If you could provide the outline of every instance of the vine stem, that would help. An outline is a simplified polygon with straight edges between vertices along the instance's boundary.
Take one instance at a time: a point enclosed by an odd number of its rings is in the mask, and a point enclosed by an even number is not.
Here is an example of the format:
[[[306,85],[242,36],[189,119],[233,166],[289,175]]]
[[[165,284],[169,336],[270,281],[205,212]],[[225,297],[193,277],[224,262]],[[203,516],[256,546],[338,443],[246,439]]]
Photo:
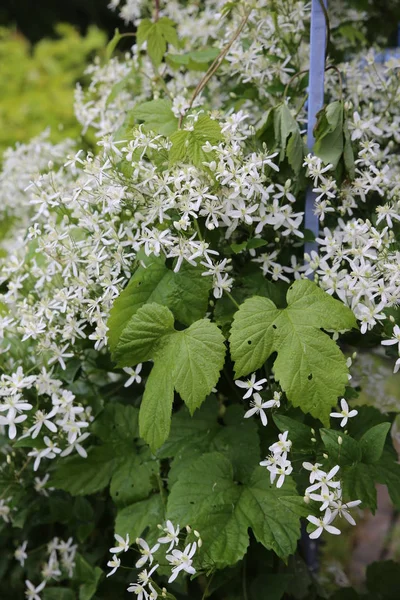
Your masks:
[[[283,98],[285,99],[287,95],[288,90],[293,81],[298,77],[309,72],[309,69],[304,69],[294,74],[290,79],[286,85],[285,90],[284,88]]]
[[[159,18],[160,6],[160,0],[155,0],[155,10],[154,21],[157,22]]]
[[[200,600],[205,600],[208,596],[208,592],[212,581],[215,574],[215,572],[213,572],[207,582],[207,585],[202,596],[202,599]]]
[[[240,35],[248,20],[253,8],[250,8],[245,14],[233,36],[212,63],[207,71],[196,87],[190,100],[189,105],[185,112],[180,116],[178,128],[181,129],[182,122],[186,114],[192,107],[195,100],[207,84],[208,82],[218,69],[228,53],[231,47]]]
[[[236,307],[238,310],[240,307],[240,306],[237,302],[233,297],[230,292],[229,292],[226,290],[224,290],[227,296]]]

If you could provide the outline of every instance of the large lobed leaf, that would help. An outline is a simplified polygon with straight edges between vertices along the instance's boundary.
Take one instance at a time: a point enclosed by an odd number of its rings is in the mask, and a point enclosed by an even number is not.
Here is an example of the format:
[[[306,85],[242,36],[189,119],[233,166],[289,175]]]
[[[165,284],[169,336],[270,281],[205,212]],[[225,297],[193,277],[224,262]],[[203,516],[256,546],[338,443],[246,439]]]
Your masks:
[[[251,527],[257,540],[267,548],[275,551],[280,557],[284,558],[293,553],[300,535],[300,523],[299,516],[304,510],[304,503],[296,493],[293,482],[288,479],[282,488],[278,489],[269,483],[268,473],[257,466],[249,482],[244,485],[239,485],[234,481],[232,465],[228,458],[217,452],[212,452],[201,456],[181,472],[179,480],[172,486],[167,508],[168,517],[176,522],[189,523],[200,532],[203,540],[202,563],[206,565],[221,568],[234,564],[244,556],[249,543],[248,527]]]
[[[275,376],[292,404],[320,419],[328,426],[331,407],[336,405],[338,396],[343,394],[348,378],[348,373],[345,358],[336,344],[328,335],[322,332],[320,328],[338,331],[350,329],[356,326],[356,320],[352,312],[340,302],[334,299],[309,280],[298,280],[291,285],[287,294],[287,309],[278,309],[270,299],[256,296],[245,301],[235,315],[231,331],[230,344],[232,357],[235,362],[236,377],[241,377],[259,369],[273,352],[278,352],[274,365]]]
[[[169,309],[158,304],[152,303],[143,306],[135,313],[123,331],[115,350],[114,357],[119,366],[130,366],[151,359],[155,362],[147,381],[139,417],[140,434],[150,445],[153,450],[158,449],[167,438],[169,433],[174,390],[178,392],[192,413],[198,408],[216,384],[224,362],[225,350],[223,335],[216,325],[205,319],[197,321],[185,330],[177,331],[174,327],[174,317]]]

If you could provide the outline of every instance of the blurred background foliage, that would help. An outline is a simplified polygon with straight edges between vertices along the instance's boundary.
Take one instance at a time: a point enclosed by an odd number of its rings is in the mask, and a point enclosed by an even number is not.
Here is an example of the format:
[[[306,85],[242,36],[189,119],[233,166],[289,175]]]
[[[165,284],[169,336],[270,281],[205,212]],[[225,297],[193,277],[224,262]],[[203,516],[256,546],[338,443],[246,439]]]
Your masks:
[[[78,81],[85,83],[83,72],[90,59],[105,46],[106,41],[112,37],[116,26],[123,32],[129,29],[108,7],[109,0],[15,0],[0,0],[0,158],[4,150],[18,142],[25,142],[50,126],[52,142],[70,136],[75,138],[81,133],[73,115],[73,96],[75,85]],[[354,7],[366,11],[368,15],[366,26],[366,44],[377,42],[389,46],[396,46],[400,16],[400,0],[350,0]],[[121,44],[120,50],[125,50],[129,45]],[[349,35],[355,35],[350,27]],[[196,0],[185,0],[188,4]],[[327,3],[332,6],[333,0]]]
[[[76,121],[73,112],[73,102],[75,83],[82,80],[85,67],[90,57],[105,46],[107,35],[95,26],[90,26],[83,37],[71,24],[57,24],[54,30],[57,37],[53,39],[43,39],[33,46],[29,41],[14,28],[0,28],[0,87],[1,91],[0,108],[0,156],[7,147],[19,142],[24,142],[43,131],[46,127],[50,127],[52,142],[67,137],[78,137],[81,128]]]

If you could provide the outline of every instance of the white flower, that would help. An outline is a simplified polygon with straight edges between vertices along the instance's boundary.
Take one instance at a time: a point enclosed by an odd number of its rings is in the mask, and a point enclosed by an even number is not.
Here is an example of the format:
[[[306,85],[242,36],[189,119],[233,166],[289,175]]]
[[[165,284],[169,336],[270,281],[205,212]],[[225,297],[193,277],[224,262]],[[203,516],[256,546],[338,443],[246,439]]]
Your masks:
[[[10,510],[11,510],[7,504],[6,504],[4,499],[0,499],[0,517],[7,523],[9,523],[10,519],[9,518]],[[7,499],[10,500],[10,499],[11,498]]]
[[[49,437],[45,436],[44,441],[47,447],[43,449],[35,449],[29,452],[28,455],[29,456],[35,457],[34,468],[33,466],[34,471],[37,471],[40,465],[41,460],[44,458],[52,459],[56,457],[57,454],[61,453],[61,449],[56,446],[50,439]]]
[[[283,458],[286,458],[287,454],[291,449],[292,443],[291,441],[287,439],[288,435],[288,430],[283,433],[278,435],[279,441],[271,445],[269,449],[274,455],[278,454],[282,454]]]
[[[17,432],[16,425],[26,420],[28,415],[16,415],[16,413],[10,413],[5,417],[0,415],[0,425],[4,425],[8,426],[8,435],[10,439],[15,439]]]
[[[129,550],[129,534],[126,534],[126,538],[125,539],[121,536],[119,534],[115,534],[114,537],[117,542],[118,542],[118,546],[110,548],[109,551],[114,554],[117,554],[123,551],[125,552]]]
[[[142,379],[140,375],[139,374],[141,371],[142,367],[142,363],[139,363],[135,368],[127,367],[123,368],[123,371],[129,375],[129,377],[126,382],[125,381],[124,387],[128,387],[137,381],[138,385],[140,383]]]
[[[174,545],[179,545],[179,537],[180,529],[179,525],[175,528],[170,520],[166,520],[166,526],[162,530],[166,535],[157,539],[160,544],[170,544],[166,552],[170,552]]]
[[[121,562],[121,559],[119,558],[114,554],[111,560],[107,562],[107,566],[112,568],[112,570],[105,576],[108,577],[109,577],[115,573],[119,567]]]
[[[338,535],[341,533],[339,529],[330,525],[332,521],[332,513],[328,507],[323,518],[318,518],[310,514],[307,518],[308,521],[313,524],[317,527],[309,536],[312,540],[318,538],[322,533],[324,529],[329,533],[336,535]]]
[[[279,455],[273,463],[267,466],[267,468],[270,473],[270,477],[271,485],[275,480],[278,475],[279,477],[276,485],[278,489],[283,486],[284,480],[286,476],[290,475],[293,470],[292,466],[290,461],[286,459],[283,455]]]
[[[340,482],[333,481],[333,478],[339,470],[341,468],[337,465],[331,469],[328,474],[324,473],[320,474],[316,474],[317,483],[315,483],[307,488],[306,491],[307,494],[310,494],[318,489],[321,489],[321,494],[329,494],[329,487],[336,488],[340,488]]]
[[[332,521],[338,515],[345,518],[351,525],[355,526],[356,522],[349,512],[349,509],[353,508],[361,504],[361,500],[357,500],[344,503],[342,502],[341,493],[340,489],[336,491],[335,496],[333,500],[330,505],[332,509]]]
[[[39,593],[45,588],[46,582],[44,581],[36,587],[28,580],[25,581],[25,582],[27,589],[25,590],[25,594],[28,599],[29,600],[41,600]]]
[[[28,542],[24,541],[22,545],[17,548],[14,553],[15,558],[20,564],[23,567],[27,558],[28,554],[27,556],[26,550]]]
[[[157,569],[160,566],[157,564],[152,567],[148,573],[146,569],[145,569],[139,573],[138,577],[138,581],[144,586],[149,584],[150,579],[152,575]]]
[[[58,407],[54,407],[48,415],[45,411],[37,410],[34,416],[36,423],[28,430],[34,440],[39,434],[43,425],[53,433],[57,432],[57,427],[51,420],[58,412]]]
[[[195,541],[191,544],[188,544],[185,548],[183,552],[177,549],[173,550],[171,555],[166,556],[167,559],[173,567],[172,569],[172,573],[168,581],[170,583],[175,580],[178,575],[182,570],[190,574],[195,574],[196,572],[195,568],[192,565],[192,559],[197,549],[197,545]]]
[[[303,462],[303,467],[307,470],[311,471],[309,478],[311,485],[317,479],[319,479],[326,474],[326,473],[318,468],[322,466],[322,464],[318,463],[313,464],[308,462]]]
[[[398,351],[400,354],[400,328],[398,325],[394,325],[393,331],[393,335],[391,339],[381,341],[382,346],[383,345],[393,345],[397,343],[398,345]]]
[[[348,421],[348,419],[353,417],[357,415],[358,411],[354,409],[350,411],[349,412],[349,408],[348,404],[344,398],[342,398],[340,402],[342,410],[341,412],[336,412],[330,413],[330,416],[334,418],[341,418],[340,426],[345,427]]]
[[[270,408],[276,404],[274,400],[263,402],[261,397],[259,393],[254,393],[252,400],[250,400],[250,404],[251,408],[245,413],[244,418],[249,418],[255,414],[259,414],[263,425],[266,426],[268,422],[267,416],[264,409]]]
[[[145,540],[141,538],[137,538],[136,543],[141,547],[139,552],[143,555],[135,564],[136,568],[141,568],[149,559],[149,565],[152,565],[154,559],[153,554],[159,549],[160,545],[159,543],[155,544],[151,549]]]
[[[235,384],[239,387],[247,390],[242,399],[248,399],[255,391],[260,392],[263,388],[263,384],[268,380],[264,378],[260,380],[256,381],[256,375],[254,372],[249,379],[245,381],[237,380],[236,379]]]

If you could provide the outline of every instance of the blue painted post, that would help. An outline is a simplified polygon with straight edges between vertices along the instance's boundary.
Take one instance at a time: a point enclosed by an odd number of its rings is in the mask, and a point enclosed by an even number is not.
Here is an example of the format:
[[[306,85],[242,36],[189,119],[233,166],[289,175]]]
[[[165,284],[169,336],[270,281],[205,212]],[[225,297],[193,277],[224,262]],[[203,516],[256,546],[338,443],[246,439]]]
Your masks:
[[[324,102],[324,86],[325,64],[326,42],[326,21],[320,0],[312,0],[311,19],[310,52],[309,88],[308,107],[307,142],[309,151],[313,149],[314,141],[313,131],[316,121],[316,114],[322,109]],[[319,228],[318,217],[314,213],[314,203],[316,195],[309,186],[306,194],[305,217],[305,228],[313,232],[314,236],[317,237]],[[305,252],[309,253],[317,248],[317,242],[305,242]],[[327,0],[323,0],[325,7],[327,7]]]

